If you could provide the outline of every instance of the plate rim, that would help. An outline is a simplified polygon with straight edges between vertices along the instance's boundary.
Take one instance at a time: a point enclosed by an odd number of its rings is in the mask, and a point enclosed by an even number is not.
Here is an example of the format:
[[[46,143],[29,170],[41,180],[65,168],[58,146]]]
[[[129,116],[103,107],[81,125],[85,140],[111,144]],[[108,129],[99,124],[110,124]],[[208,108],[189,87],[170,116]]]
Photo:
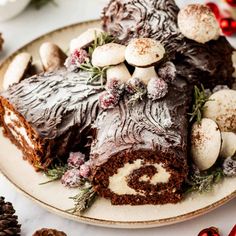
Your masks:
[[[92,225],[107,227],[116,228],[147,228],[158,227],[178,223],[192,219],[207,213],[225,204],[236,197],[236,190],[230,194],[223,198],[205,207],[183,214],[177,216],[160,219],[155,220],[135,221],[122,221],[106,220],[94,218],[89,217],[81,215],[76,215],[68,212],[64,210],[60,209],[42,201],[36,197],[32,196],[31,194],[27,192],[18,185],[14,183],[14,182],[4,171],[0,165],[0,173],[14,186],[16,190],[20,192],[25,196],[45,209],[53,213],[61,216],[68,219]],[[4,59],[0,62],[0,71],[3,66],[7,63],[17,54],[22,51],[30,45],[44,38],[44,37],[66,29],[73,27],[95,23],[99,23],[100,21],[98,18],[93,20],[89,20],[71,24],[61,27],[57,28],[42,35],[30,41],[17,49]]]

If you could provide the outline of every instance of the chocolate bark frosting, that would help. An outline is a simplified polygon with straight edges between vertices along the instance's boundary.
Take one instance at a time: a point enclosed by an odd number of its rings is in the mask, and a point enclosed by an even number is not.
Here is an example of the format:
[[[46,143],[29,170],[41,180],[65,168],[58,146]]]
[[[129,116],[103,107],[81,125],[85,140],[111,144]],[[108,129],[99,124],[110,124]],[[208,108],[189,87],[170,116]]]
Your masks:
[[[177,69],[177,73],[188,81],[190,85],[198,85],[201,83],[207,88],[213,88],[217,85],[222,84],[227,85],[231,87],[234,81],[232,75],[234,71],[232,60],[232,54],[234,50],[225,37],[221,36],[218,40],[212,40],[205,44],[201,44],[191,40],[185,38],[180,46],[177,48],[175,58],[173,61]]]
[[[91,86],[86,83],[87,79],[80,76],[80,74],[66,71],[60,71],[58,72],[48,73],[27,79],[20,83],[13,86],[5,92],[1,93],[1,97],[8,100],[14,107],[27,121],[37,132],[41,138],[53,139],[61,135],[76,124],[81,126],[81,131],[91,124],[91,120],[94,120],[97,114],[98,108],[98,93],[104,89],[99,86]]]
[[[102,23],[104,30],[118,38],[119,42],[126,44],[133,38],[144,37],[153,38],[162,42],[166,50],[168,57],[172,59],[176,65],[179,75],[185,78],[192,85],[202,83],[205,87],[210,88],[214,87],[217,84],[226,84],[231,86],[233,82],[232,74],[234,70],[231,60],[233,49],[225,37],[221,37],[217,40],[213,40],[204,44],[201,44],[186,38],[180,33],[177,24],[177,16],[179,9],[173,0],[112,0],[104,9],[102,16]]]
[[[179,33],[177,26],[177,20],[178,8],[173,0],[160,0],[156,1],[146,0],[114,0],[109,3],[107,7],[105,7],[102,13],[102,17],[103,25],[104,30],[115,36],[121,44],[127,44],[133,38],[146,37],[153,38],[157,39],[162,42],[169,54],[174,50],[174,46],[172,42],[177,41],[184,37]]]
[[[22,149],[26,157],[34,166],[39,165],[45,167],[51,163],[56,158],[61,159],[66,158],[69,152],[77,150],[87,149],[87,145],[90,144],[90,137],[91,127],[99,112],[98,99],[99,93],[104,90],[101,86],[93,86],[87,84],[87,75],[78,73],[69,72],[63,70],[32,77],[12,86],[7,91],[0,93],[0,111],[1,109],[0,121],[3,125],[6,133],[18,147]],[[22,137],[21,133],[17,139],[13,134],[18,133],[19,129],[15,129],[16,126],[27,131],[28,138]],[[9,111],[13,111],[12,121],[12,125],[5,124],[5,116]],[[25,142],[30,138],[33,148]]]

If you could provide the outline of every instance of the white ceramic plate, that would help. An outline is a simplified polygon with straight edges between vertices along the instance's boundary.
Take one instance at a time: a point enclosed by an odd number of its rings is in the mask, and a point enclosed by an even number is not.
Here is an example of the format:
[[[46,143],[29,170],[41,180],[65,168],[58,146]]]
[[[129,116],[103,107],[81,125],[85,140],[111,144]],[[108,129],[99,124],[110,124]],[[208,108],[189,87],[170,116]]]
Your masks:
[[[42,174],[36,173],[33,169],[27,162],[22,160],[22,154],[8,139],[4,138],[0,129],[0,169],[2,172],[14,186],[27,196],[47,209],[64,217],[85,223],[109,227],[132,228],[144,228],[153,227],[170,224],[187,220],[203,214],[212,210],[224,204],[228,201],[236,197],[236,178],[232,178],[226,179],[221,183],[215,187],[213,192],[206,194],[193,194],[178,204],[155,205],[129,206],[112,206],[108,200],[102,199],[98,199],[92,207],[82,216],[75,216],[65,211],[73,206],[73,202],[68,198],[76,194],[76,190],[70,190],[65,188],[59,183],[52,183],[45,185],[38,185],[47,180]],[[26,51],[32,54],[34,60],[38,61],[38,50],[41,43],[47,41],[51,41],[60,45],[64,50],[68,49],[70,39],[78,35],[87,28],[92,27],[99,26],[99,21],[91,21],[70,26],[54,31],[39,38],[31,42],[11,56],[0,66],[0,78],[2,78],[7,66],[16,53],[22,51]]]

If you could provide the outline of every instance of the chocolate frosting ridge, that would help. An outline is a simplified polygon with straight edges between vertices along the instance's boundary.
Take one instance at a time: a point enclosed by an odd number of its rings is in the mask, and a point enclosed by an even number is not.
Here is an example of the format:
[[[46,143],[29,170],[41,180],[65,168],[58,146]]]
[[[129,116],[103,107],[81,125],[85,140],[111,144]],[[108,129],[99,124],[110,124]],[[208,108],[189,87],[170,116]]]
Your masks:
[[[23,80],[21,83],[14,85],[0,95],[13,104],[16,111],[20,113],[36,131],[40,138],[53,139],[63,134],[75,125],[80,128],[77,131],[81,133],[91,125],[96,118],[99,109],[98,106],[98,95],[103,89],[103,87],[87,85],[87,78],[77,73],[68,72],[63,70],[51,73],[48,73]]]
[[[176,153],[178,159],[186,158],[187,132],[187,111],[190,99],[186,84],[180,79],[177,80],[170,86],[169,91],[166,97],[158,101],[153,101],[149,99],[145,99],[131,107],[127,106],[127,97],[120,101],[119,105],[113,109],[106,111],[100,113],[94,125],[97,131],[97,135],[91,149],[91,158],[92,166],[98,166],[109,160],[112,156],[126,151],[127,150],[157,150],[160,152],[171,152]]]
[[[146,37],[153,38],[162,42],[166,50],[166,54],[176,65],[178,71],[178,75],[187,80],[191,86],[202,83],[207,88],[211,88],[218,84],[226,84],[231,86],[233,82],[232,74],[234,70],[232,63],[232,52],[234,50],[225,37],[221,36],[218,40],[213,40],[203,44],[188,39],[183,36],[179,30],[177,24],[177,16],[179,9],[173,0],[112,0],[104,9],[102,16],[103,26],[104,30],[117,37],[121,43],[126,44],[133,38]]]
[[[161,0],[157,1],[143,0],[114,0],[109,3],[107,7],[103,9],[102,16],[103,26],[104,30],[110,33],[116,37],[120,43],[127,44],[131,38],[137,38],[141,36],[155,38],[161,41],[165,46],[170,45],[167,41],[184,37],[178,32],[176,18],[177,20],[177,14],[179,10],[173,0]],[[175,37],[171,36],[175,35]]]
[[[196,85],[203,84],[207,88],[213,88],[217,85],[222,84],[228,85],[229,87],[233,84],[234,80],[232,76],[234,70],[232,62],[232,58],[233,48],[224,36],[220,36],[218,40],[212,40],[207,43],[203,44],[198,43],[192,40],[185,38],[182,42],[182,44],[178,46],[175,57],[174,61],[173,61],[177,69],[177,73],[188,81],[190,85]]]

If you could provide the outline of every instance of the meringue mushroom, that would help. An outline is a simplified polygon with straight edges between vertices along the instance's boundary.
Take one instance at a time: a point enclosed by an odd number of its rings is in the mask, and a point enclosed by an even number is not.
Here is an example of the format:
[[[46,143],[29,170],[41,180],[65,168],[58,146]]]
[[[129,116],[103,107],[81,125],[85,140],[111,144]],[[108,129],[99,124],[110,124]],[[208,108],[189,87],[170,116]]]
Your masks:
[[[206,102],[203,109],[203,117],[212,119],[213,120],[217,123],[221,131],[230,132],[236,132],[236,90],[227,89],[225,90],[221,90],[213,94],[209,97],[209,101]]]
[[[125,61],[125,52],[126,46],[120,44],[114,43],[110,43],[100,46],[98,46],[94,51],[92,55],[92,65],[98,67],[103,67],[112,65],[116,65],[121,63]]]
[[[49,72],[57,69],[64,66],[64,63],[67,57],[65,53],[61,50],[59,46],[50,42],[44,42],[40,47],[39,52],[41,60],[44,70]]]
[[[28,53],[24,52],[15,56],[11,63],[9,65],[5,73],[3,80],[3,88],[4,90],[8,89],[8,87],[15,83],[17,83],[21,81],[24,77],[29,69],[31,65],[32,59],[31,55]]]
[[[131,75],[129,71],[124,63],[120,63],[120,64],[113,66],[111,66],[111,67],[107,69],[106,75],[107,77],[107,81],[111,79],[115,78],[123,83],[126,83],[131,77]]]
[[[232,132],[223,132],[221,133],[222,137],[222,145],[220,155],[221,157],[225,158],[233,156],[236,152],[236,134]]]
[[[214,14],[211,9],[207,6],[202,4],[190,4],[185,7],[181,9],[178,15],[178,25],[181,32],[184,36],[197,42],[201,43],[205,43],[211,40],[215,40],[219,37],[221,32],[219,24]]]
[[[94,51],[92,55],[92,65],[98,67],[103,67],[110,66],[107,70],[106,74],[107,78],[107,80],[116,78],[124,83],[131,77],[130,73],[124,63],[125,59],[125,52],[126,46],[120,44],[114,43],[110,43],[97,47]]]
[[[98,36],[105,31],[101,30],[103,29],[97,28],[91,28],[84,32],[76,38],[71,40],[70,45],[70,52],[72,53],[75,51],[73,50],[84,48],[86,47],[94,41],[96,36]]]
[[[135,39],[131,40],[126,49],[125,54],[125,58],[127,62],[131,65],[135,66],[135,70],[132,76],[133,77],[138,78],[144,82],[146,85],[150,79],[154,77],[158,77],[157,73],[156,73],[154,65],[158,62],[164,57],[165,51],[164,47],[162,46],[160,42],[153,39],[147,38],[137,38],[139,39]]]
[[[219,129],[217,125],[213,120],[205,118],[203,118],[200,123],[194,123],[192,127],[191,134],[191,151],[192,157],[194,162],[200,170],[204,170],[208,169],[212,166],[213,166],[217,159],[219,155],[221,146],[221,134]]]

